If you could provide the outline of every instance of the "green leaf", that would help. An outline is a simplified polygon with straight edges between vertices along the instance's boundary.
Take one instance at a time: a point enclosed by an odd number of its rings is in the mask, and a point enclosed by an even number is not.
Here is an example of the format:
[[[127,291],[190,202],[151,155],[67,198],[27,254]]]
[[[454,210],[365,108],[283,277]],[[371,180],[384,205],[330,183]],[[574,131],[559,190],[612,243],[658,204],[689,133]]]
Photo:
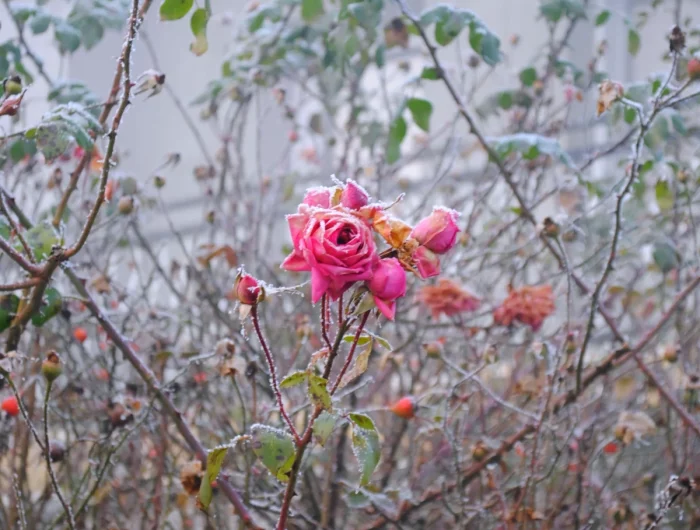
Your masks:
[[[290,388],[301,384],[306,381],[309,374],[304,371],[296,371],[286,376],[280,383],[280,388]]]
[[[63,21],[60,21],[55,24],[55,38],[59,43],[61,52],[67,52],[71,53],[75,51],[79,48],[81,41],[81,34],[75,27]]]
[[[525,159],[533,159],[542,154],[550,156],[565,165],[571,168],[575,167],[572,159],[561,146],[557,140],[539,135],[526,133],[516,133],[516,134],[486,139],[498,155],[503,158],[514,152],[519,152]]]
[[[486,63],[492,66],[496,64],[501,60],[500,45],[499,39],[476,14],[469,10],[463,9],[456,9],[445,4],[441,4],[426,10],[421,14],[420,23],[423,28],[435,23],[435,39],[438,44],[445,46],[454,40],[464,28],[469,27],[469,41],[472,48]]]
[[[432,103],[424,99],[414,98],[408,99],[406,104],[412,115],[414,121],[418,127],[427,132],[430,130],[430,118],[432,113],[433,107]]]
[[[208,42],[206,34],[206,30],[209,17],[206,9],[200,8],[193,12],[190,22],[190,27],[195,38],[194,42],[190,44],[190,49],[195,55],[199,56],[205,53],[208,48]]]
[[[656,242],[653,248],[652,256],[655,263],[658,266],[662,273],[666,274],[679,266],[680,261],[678,252],[672,245],[666,242]]]
[[[315,405],[324,409],[328,410],[332,408],[332,402],[331,397],[327,388],[327,379],[317,375],[312,374],[308,376],[308,392],[311,399]]]
[[[5,239],[9,241],[11,234],[11,228],[9,224],[5,221],[2,219],[0,219],[0,236]]]
[[[636,56],[639,51],[641,45],[641,41],[639,33],[631,27],[628,31],[628,50],[631,55]]]
[[[550,1],[543,2],[540,7],[540,13],[548,20],[552,22],[558,22],[563,15],[571,19],[582,18],[586,18],[586,13],[584,5],[582,4],[580,0],[548,0]]]
[[[321,413],[315,421],[312,428],[314,436],[321,446],[325,446],[326,442],[332,433],[338,420],[337,416],[324,410]]]
[[[37,327],[41,327],[49,320],[55,316],[61,311],[62,305],[62,298],[59,292],[55,288],[47,287],[44,293],[44,298],[41,303],[40,307],[32,316],[31,320],[33,325]]]
[[[605,24],[609,19],[611,14],[609,10],[602,10],[597,16],[595,20],[595,26],[600,26]]]
[[[195,0],[164,0],[160,7],[160,19],[166,21],[178,20],[184,17],[190,10],[193,6]]]
[[[33,34],[35,35],[44,33],[48,28],[52,20],[52,16],[42,11],[37,13],[31,20],[29,26]]]
[[[373,421],[368,415],[359,413],[349,413],[349,419],[356,425],[360,428],[364,430],[377,430]]]
[[[354,426],[352,432],[352,440],[353,452],[360,466],[360,485],[364,486],[369,483],[372,474],[379,462],[381,453],[378,433],[374,430],[367,430]]]
[[[537,72],[534,67],[530,67],[521,71],[519,76],[522,83],[526,86],[531,87],[537,79]]]
[[[20,299],[17,295],[11,294],[4,295],[0,295],[0,333],[6,330],[11,324],[16,315],[20,303]]]
[[[406,134],[407,129],[407,125],[405,120],[402,116],[398,116],[392,124],[390,128],[386,152],[386,159],[387,163],[392,164],[400,158],[401,154],[400,146]]]
[[[13,2],[7,4],[12,14],[13,18],[19,22],[24,23],[31,17],[36,14],[37,10],[34,6],[26,4],[19,2]]]
[[[289,475],[295,460],[295,445],[291,436],[284,431],[260,424],[256,424],[251,427],[252,448],[257,457],[261,460],[264,466],[280,481],[285,482],[289,481]]]
[[[636,121],[637,115],[637,111],[633,108],[629,107],[625,107],[624,110],[624,121],[628,124],[632,124]]]
[[[375,62],[378,68],[383,68],[386,62],[385,57],[386,47],[384,44],[380,44],[377,48],[375,54]]]
[[[685,137],[688,133],[685,123],[685,121],[682,115],[678,113],[671,115],[671,121],[673,126],[677,133]]]
[[[668,182],[664,181],[658,181],[655,187],[655,193],[656,201],[659,207],[662,212],[666,211],[672,208],[674,203],[673,193],[670,187]]]
[[[435,67],[424,67],[420,77],[421,79],[434,80],[439,80],[441,77],[438,71]]]
[[[50,255],[53,245],[60,245],[60,238],[52,226],[48,223],[42,223],[36,225],[25,233],[25,239],[32,250],[37,261],[41,261]]]
[[[228,450],[228,447],[219,447],[210,450],[207,456],[206,471],[201,483],[198,498],[200,507],[206,512],[211,502],[213,493],[211,483],[216,480],[219,473]]]
[[[301,5],[301,13],[302,19],[306,22],[313,22],[317,18],[324,13],[323,0],[302,0]]]

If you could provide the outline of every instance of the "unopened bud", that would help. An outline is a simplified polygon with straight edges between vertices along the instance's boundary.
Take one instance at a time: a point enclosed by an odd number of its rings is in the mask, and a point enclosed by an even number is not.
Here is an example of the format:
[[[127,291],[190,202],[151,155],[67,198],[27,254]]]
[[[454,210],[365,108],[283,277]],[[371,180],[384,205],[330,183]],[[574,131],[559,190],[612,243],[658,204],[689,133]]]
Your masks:
[[[48,353],[46,359],[42,363],[41,370],[43,374],[47,381],[52,382],[62,374],[63,369],[59,355],[53,350]]]
[[[135,202],[133,196],[124,196],[119,199],[118,205],[118,210],[120,214],[125,215],[131,214],[133,211]]]

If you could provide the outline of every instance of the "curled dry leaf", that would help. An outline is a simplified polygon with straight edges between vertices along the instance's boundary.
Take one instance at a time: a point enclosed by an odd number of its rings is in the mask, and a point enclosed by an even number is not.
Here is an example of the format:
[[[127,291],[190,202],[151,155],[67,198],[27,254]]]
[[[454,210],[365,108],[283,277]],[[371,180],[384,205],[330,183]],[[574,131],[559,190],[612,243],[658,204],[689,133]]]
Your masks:
[[[202,464],[200,460],[194,460],[185,464],[181,470],[180,475],[181,484],[187,493],[191,495],[196,495],[200,488],[203,475]]]
[[[599,86],[599,95],[597,103],[597,115],[600,116],[609,109],[615,101],[622,97],[624,91],[623,87],[620,83],[608,80],[604,80]]]
[[[646,435],[653,435],[656,431],[656,425],[652,418],[644,412],[640,411],[623,411],[620,415],[614,430],[616,437],[627,444]]]
[[[206,267],[210,265],[212,260],[218,257],[224,257],[231,268],[236,267],[238,263],[237,259],[237,255],[234,249],[228,245],[217,246],[212,244],[204,244],[199,247],[205,252],[202,255],[197,257],[197,261],[203,266]]]

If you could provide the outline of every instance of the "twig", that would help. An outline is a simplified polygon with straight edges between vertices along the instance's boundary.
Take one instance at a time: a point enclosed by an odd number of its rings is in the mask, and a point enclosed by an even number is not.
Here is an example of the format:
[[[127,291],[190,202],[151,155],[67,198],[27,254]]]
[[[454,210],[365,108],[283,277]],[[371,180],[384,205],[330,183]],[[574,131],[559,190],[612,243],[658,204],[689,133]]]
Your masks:
[[[75,519],[71,507],[64,498],[54,472],[51,460],[51,453],[48,424],[48,405],[53,381],[47,379],[47,383],[43,406],[44,438],[44,454],[47,467],[49,473],[53,488],[59,500],[68,519],[68,524],[71,530],[75,530]]]

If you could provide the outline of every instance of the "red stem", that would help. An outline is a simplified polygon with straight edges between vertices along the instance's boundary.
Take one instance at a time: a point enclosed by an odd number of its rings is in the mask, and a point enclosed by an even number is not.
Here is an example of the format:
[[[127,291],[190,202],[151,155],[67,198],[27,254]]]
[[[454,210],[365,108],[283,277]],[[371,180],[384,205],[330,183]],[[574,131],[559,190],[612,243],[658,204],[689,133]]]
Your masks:
[[[275,365],[269,348],[261,330],[257,310],[257,306],[252,306],[251,314],[255,330],[261,345],[264,351],[270,374],[273,390],[277,400],[280,413],[287,424],[294,438],[297,445],[302,442],[285,409],[279,388],[277,378]]]
[[[325,343],[329,351],[329,353],[332,346],[329,337],[328,333],[329,325],[329,302],[326,294],[323,294],[321,302],[321,320],[322,336]]]
[[[352,360],[361,334],[369,316],[370,311],[366,311],[363,315],[360,323],[357,329],[352,345],[345,362],[340,372],[337,377],[335,382],[330,392],[331,395],[335,393]]]

